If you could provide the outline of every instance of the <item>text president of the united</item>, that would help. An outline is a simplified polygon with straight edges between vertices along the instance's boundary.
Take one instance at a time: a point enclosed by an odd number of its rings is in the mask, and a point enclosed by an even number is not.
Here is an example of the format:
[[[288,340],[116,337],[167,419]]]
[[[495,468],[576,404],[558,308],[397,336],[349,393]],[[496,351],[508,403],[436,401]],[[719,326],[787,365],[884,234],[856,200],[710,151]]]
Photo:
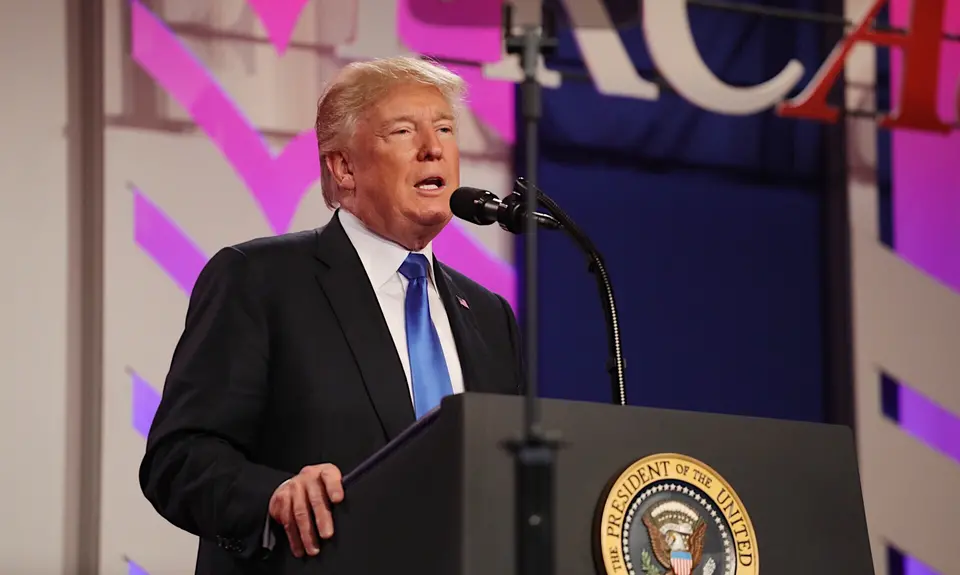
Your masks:
[[[522,391],[523,370],[516,318],[507,301],[433,258],[431,242],[451,220],[450,195],[459,185],[457,114],[465,86],[460,78],[440,66],[415,58],[394,58],[349,64],[336,77],[318,102],[316,125],[324,199],[336,212],[328,224],[318,229],[253,240],[218,251],[196,280],[138,475],[143,493],[165,519],[199,538],[196,574],[278,573],[276,557],[285,553],[304,557],[323,552],[323,541],[335,530],[329,509],[345,497],[341,478],[449,394],[466,391],[512,394]]]

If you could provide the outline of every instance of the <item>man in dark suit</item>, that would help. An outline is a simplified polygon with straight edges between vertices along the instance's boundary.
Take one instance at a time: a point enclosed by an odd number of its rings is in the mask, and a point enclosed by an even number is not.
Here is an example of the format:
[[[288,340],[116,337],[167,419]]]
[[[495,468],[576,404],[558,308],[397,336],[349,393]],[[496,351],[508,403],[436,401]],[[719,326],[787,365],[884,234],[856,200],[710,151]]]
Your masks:
[[[455,112],[463,90],[462,80],[442,68],[417,59],[397,58],[352,64],[344,70],[319,101],[316,128],[321,159],[323,195],[329,207],[338,208],[329,224],[321,229],[256,240],[220,250],[204,267],[191,296],[184,331],[175,350],[139,473],[143,493],[169,522],[200,537],[196,574],[276,573],[278,544],[297,557],[322,553],[322,540],[333,534],[330,507],[345,498],[341,478],[449,394],[466,391],[514,394],[522,391],[523,371],[516,318],[506,301],[432,257],[431,241],[451,219],[449,198],[460,182]]]

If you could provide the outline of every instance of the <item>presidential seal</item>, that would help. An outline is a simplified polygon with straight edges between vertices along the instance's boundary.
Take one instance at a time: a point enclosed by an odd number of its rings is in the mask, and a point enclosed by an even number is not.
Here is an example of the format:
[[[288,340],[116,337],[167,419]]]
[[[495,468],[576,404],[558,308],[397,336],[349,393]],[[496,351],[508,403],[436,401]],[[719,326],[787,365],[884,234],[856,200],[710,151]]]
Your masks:
[[[607,575],[758,575],[759,559],[755,532],[748,514],[734,490],[718,473],[702,462],[684,455],[667,453],[648,456],[632,464],[611,483],[599,505],[596,519],[594,549],[600,573]]]

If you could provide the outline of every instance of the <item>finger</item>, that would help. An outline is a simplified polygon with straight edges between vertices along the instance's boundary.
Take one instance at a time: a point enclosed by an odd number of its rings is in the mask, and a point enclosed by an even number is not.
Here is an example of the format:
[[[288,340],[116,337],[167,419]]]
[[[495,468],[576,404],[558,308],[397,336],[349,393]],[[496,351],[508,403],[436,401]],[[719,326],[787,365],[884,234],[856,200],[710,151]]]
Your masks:
[[[292,554],[297,558],[302,558],[305,552],[297,524],[295,521],[290,521],[284,525],[284,530],[287,536]]]
[[[269,500],[268,510],[272,518],[278,522],[282,523],[285,515],[291,509],[290,488],[290,479],[279,485]]]
[[[306,486],[307,495],[314,513],[317,529],[322,538],[327,539],[333,535],[333,521],[328,502],[327,494],[323,485],[319,480],[312,482],[308,482]]]
[[[294,486],[293,495],[293,511],[294,521],[298,528],[303,547],[309,555],[314,555],[319,551],[316,540],[313,533],[313,523],[312,510],[309,504],[305,488],[299,482]]]
[[[342,476],[340,471],[336,466],[331,465],[324,467],[321,471],[320,476],[330,501],[333,503],[338,503],[342,501],[344,496],[342,481]]]
[[[298,526],[294,518],[293,509],[293,502],[291,497],[288,495],[278,499],[277,505],[280,507],[274,517],[283,527],[287,537],[292,554],[299,559],[304,556],[304,550]]]

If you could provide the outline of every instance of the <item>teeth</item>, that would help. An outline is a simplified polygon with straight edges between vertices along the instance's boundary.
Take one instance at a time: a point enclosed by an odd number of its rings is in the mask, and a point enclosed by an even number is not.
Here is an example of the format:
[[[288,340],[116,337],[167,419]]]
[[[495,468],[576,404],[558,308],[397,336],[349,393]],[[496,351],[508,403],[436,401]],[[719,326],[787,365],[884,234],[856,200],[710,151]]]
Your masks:
[[[418,189],[427,190],[435,190],[439,189],[439,186],[435,184],[423,184],[416,186]]]

